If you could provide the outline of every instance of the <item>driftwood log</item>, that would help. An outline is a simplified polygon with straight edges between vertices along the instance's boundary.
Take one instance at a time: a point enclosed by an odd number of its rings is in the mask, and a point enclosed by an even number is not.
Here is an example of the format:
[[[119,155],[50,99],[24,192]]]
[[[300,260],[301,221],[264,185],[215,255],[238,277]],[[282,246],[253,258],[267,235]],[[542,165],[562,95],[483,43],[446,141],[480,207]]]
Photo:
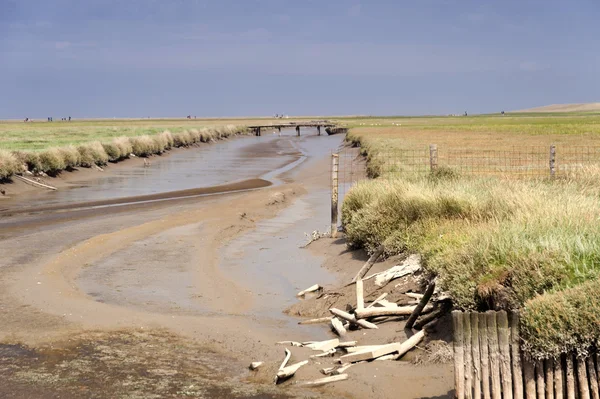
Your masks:
[[[384,246],[382,245],[377,248],[377,249],[362,267],[352,280],[352,282],[356,282],[358,279],[362,279],[371,268],[380,256],[383,254],[384,250]]]

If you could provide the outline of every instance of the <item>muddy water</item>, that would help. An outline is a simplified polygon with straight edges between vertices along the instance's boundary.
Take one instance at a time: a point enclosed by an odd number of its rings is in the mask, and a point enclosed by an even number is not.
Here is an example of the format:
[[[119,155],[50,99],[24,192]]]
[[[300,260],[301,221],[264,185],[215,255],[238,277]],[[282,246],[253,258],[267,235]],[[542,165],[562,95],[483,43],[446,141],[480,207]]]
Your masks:
[[[329,192],[321,183],[329,174],[327,158],[341,144],[342,136],[291,136],[283,132],[282,136],[265,136],[223,144],[237,155],[231,159],[220,158],[220,163],[206,170],[204,181],[223,183],[225,179],[261,177],[277,183],[284,180],[305,181],[309,193],[295,201],[275,218],[258,222],[256,228],[224,247],[221,253],[220,268],[225,275],[253,293],[252,308],[248,313],[292,324],[296,322],[283,314],[282,310],[294,302],[298,291],[316,282],[326,284],[334,281],[334,276],[320,267],[322,260],[301,247],[307,240],[307,235],[316,230],[324,231],[328,228]],[[140,241],[82,271],[78,279],[78,287],[98,301],[153,312],[192,315],[220,312],[231,313],[230,308],[216,309],[207,307],[193,282],[204,277],[195,272],[204,257],[195,249],[202,240],[203,225],[199,224],[170,229]],[[169,175],[174,175],[186,169],[188,164],[177,162],[169,163],[174,169]],[[244,162],[250,166],[240,171],[239,165]],[[86,188],[70,190],[90,193]],[[265,174],[264,170],[269,164],[273,169]],[[314,169],[318,162],[322,167]],[[233,174],[237,169],[241,175]],[[315,185],[312,180],[321,182]],[[257,142],[263,145],[259,149]]]
[[[304,163],[283,175],[288,178],[306,183],[309,193],[300,198],[274,218],[260,222],[254,230],[231,242],[223,248],[220,266],[225,273],[232,278],[242,275],[248,277],[242,282],[249,289],[260,293],[255,299],[252,312],[263,316],[296,322],[281,313],[281,309],[286,308],[297,300],[295,296],[297,292],[316,283],[323,285],[333,283],[335,279],[331,273],[320,267],[323,260],[302,247],[307,243],[313,231],[326,232],[329,227],[330,205],[330,192],[323,184],[331,173],[327,162],[330,153],[339,147],[342,139],[338,136],[321,137],[309,136],[295,143],[305,156]]]
[[[105,177],[99,177],[91,181],[71,181],[70,188],[54,191],[43,191],[18,199],[21,204],[26,203],[28,208],[44,207],[77,203],[112,200],[118,198],[136,197],[208,187],[246,180],[270,173],[290,164],[301,156],[294,142],[297,138],[292,137],[291,132],[283,132],[282,137],[271,134],[260,137],[250,136],[243,136],[210,144],[204,144],[192,149],[179,151],[162,157],[150,158],[151,164],[147,169],[140,161],[135,166],[115,169]],[[3,207],[15,207],[19,204],[5,201]]]

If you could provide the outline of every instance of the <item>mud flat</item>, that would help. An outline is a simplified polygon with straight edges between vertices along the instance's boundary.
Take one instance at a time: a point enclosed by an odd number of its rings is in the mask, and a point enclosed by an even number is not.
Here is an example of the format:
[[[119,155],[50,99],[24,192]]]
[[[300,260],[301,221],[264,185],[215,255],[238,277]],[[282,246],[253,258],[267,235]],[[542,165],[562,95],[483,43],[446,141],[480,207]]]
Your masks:
[[[315,282],[334,286],[362,265],[361,255],[345,251],[343,243],[324,240],[300,250],[305,234],[328,226],[329,152],[341,144],[342,136],[295,136],[291,135],[245,138],[220,144],[236,147],[212,169],[200,169],[202,162],[191,168],[190,159],[176,162],[170,159],[163,169],[156,160],[150,168],[122,166],[119,179],[109,175],[101,190],[94,180],[81,181],[58,193],[28,194],[28,202],[19,197],[1,203],[5,212],[0,216],[0,356],[0,397],[46,398],[179,397],[371,397],[397,397],[398,377],[413,384],[406,397],[439,396],[448,393],[447,368],[385,362],[355,366],[350,379],[326,388],[296,388],[292,381],[276,387],[271,383],[284,353],[275,341],[327,339],[332,333],[322,326],[297,326],[298,319],[282,314],[283,309],[295,304],[294,293]],[[271,185],[249,190],[214,190],[209,187],[234,185],[255,179],[268,180]],[[317,367],[299,371],[297,380],[319,378]],[[250,361],[264,361],[264,366],[256,372],[246,371]],[[163,195],[200,189],[215,191],[188,195]],[[190,186],[156,183],[183,178]],[[292,360],[303,360],[304,352],[294,350]],[[401,326],[389,322],[391,335]],[[442,376],[431,384],[431,375]],[[191,150],[182,157],[194,157]]]

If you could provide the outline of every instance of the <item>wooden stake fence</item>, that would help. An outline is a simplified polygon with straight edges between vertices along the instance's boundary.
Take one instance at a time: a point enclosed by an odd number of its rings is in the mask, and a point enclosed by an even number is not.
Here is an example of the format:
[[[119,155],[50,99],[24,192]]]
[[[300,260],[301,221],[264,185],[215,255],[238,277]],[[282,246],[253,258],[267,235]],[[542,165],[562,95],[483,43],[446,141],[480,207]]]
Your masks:
[[[564,355],[559,358],[533,361],[524,356],[520,346],[518,313],[512,313],[488,311],[484,313],[452,311],[454,336],[455,398],[463,399],[600,399],[600,355],[594,351],[585,357],[574,353]]]

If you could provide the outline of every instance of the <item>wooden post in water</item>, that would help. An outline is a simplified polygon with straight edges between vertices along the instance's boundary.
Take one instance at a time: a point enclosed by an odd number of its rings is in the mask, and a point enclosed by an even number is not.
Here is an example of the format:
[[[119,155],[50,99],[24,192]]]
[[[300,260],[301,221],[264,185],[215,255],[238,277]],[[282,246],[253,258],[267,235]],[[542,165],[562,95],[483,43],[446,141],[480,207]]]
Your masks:
[[[297,136],[300,136],[300,126],[299,125],[297,126],[296,127]]]
[[[261,136],[261,129],[262,128],[258,127],[256,129],[256,136]]]
[[[551,145],[550,148],[550,156],[549,163],[550,173],[551,177],[555,177],[556,169],[556,149],[555,145]]]
[[[598,384],[597,375],[592,354],[587,359],[587,363],[589,380],[591,391],[591,395],[592,399],[600,399],[599,386]]]
[[[535,367],[533,361],[524,356],[523,361],[524,377],[525,385],[525,389],[526,399],[537,399],[536,392]]]
[[[546,359],[544,362],[544,366],[546,386],[546,399],[554,399],[554,359]]]
[[[470,315],[471,326],[472,348],[473,370],[473,397],[476,399],[481,399],[481,357],[479,339],[479,314],[476,312],[472,312]]]
[[[512,361],[513,389],[513,399],[523,399],[524,392],[523,391],[523,377],[521,357],[520,346],[519,323],[519,312],[514,312],[509,315],[510,335],[510,341]]]
[[[492,383],[491,388],[491,394],[493,399],[502,399],[502,393],[500,373],[500,362],[499,355],[498,334],[496,318],[496,312],[492,311],[486,311],[487,323],[487,329],[489,349],[490,365],[491,379]]]
[[[535,364],[535,370],[536,374],[537,396],[538,399],[545,399],[546,390],[545,389],[545,383],[544,362],[541,360],[537,360]]]
[[[430,153],[430,170],[432,171],[436,169],[438,165],[438,152],[437,145],[432,143],[429,147]]]
[[[564,399],[564,391],[563,374],[562,359],[560,356],[554,360],[554,397],[557,399]]]
[[[317,127],[318,132],[318,136],[322,135],[321,134],[321,127],[319,124]]]
[[[332,186],[331,189],[331,238],[335,238],[337,235],[338,211],[338,178],[339,158],[339,154],[332,154],[332,171],[331,182]]]
[[[574,362],[572,353],[566,353],[566,381],[567,395],[567,399],[575,399],[576,397],[575,393],[576,389],[575,390]]]
[[[588,378],[585,360],[581,357],[577,355],[577,373],[578,383],[580,395],[580,399],[590,399],[590,394]]]
[[[513,394],[512,379],[513,379],[511,367],[510,344],[509,345],[510,334],[507,315],[506,311],[501,311],[497,313],[498,336],[500,355],[500,364],[502,383],[503,399],[513,399]]]
[[[464,355],[464,350],[463,343],[464,339],[463,332],[463,316],[461,311],[452,311],[453,329],[453,342],[455,378],[455,397],[458,399],[465,399],[465,378]]]
[[[464,351],[465,382],[465,399],[471,399],[473,394],[472,389],[473,373],[472,350],[471,343],[472,345],[472,339],[470,317],[470,312],[464,312],[463,315],[464,341],[463,345]]]
[[[491,399],[490,386],[489,356],[488,346],[487,325],[487,317],[485,313],[478,313],[479,321],[479,343],[481,355],[481,375],[482,383],[483,399]]]

